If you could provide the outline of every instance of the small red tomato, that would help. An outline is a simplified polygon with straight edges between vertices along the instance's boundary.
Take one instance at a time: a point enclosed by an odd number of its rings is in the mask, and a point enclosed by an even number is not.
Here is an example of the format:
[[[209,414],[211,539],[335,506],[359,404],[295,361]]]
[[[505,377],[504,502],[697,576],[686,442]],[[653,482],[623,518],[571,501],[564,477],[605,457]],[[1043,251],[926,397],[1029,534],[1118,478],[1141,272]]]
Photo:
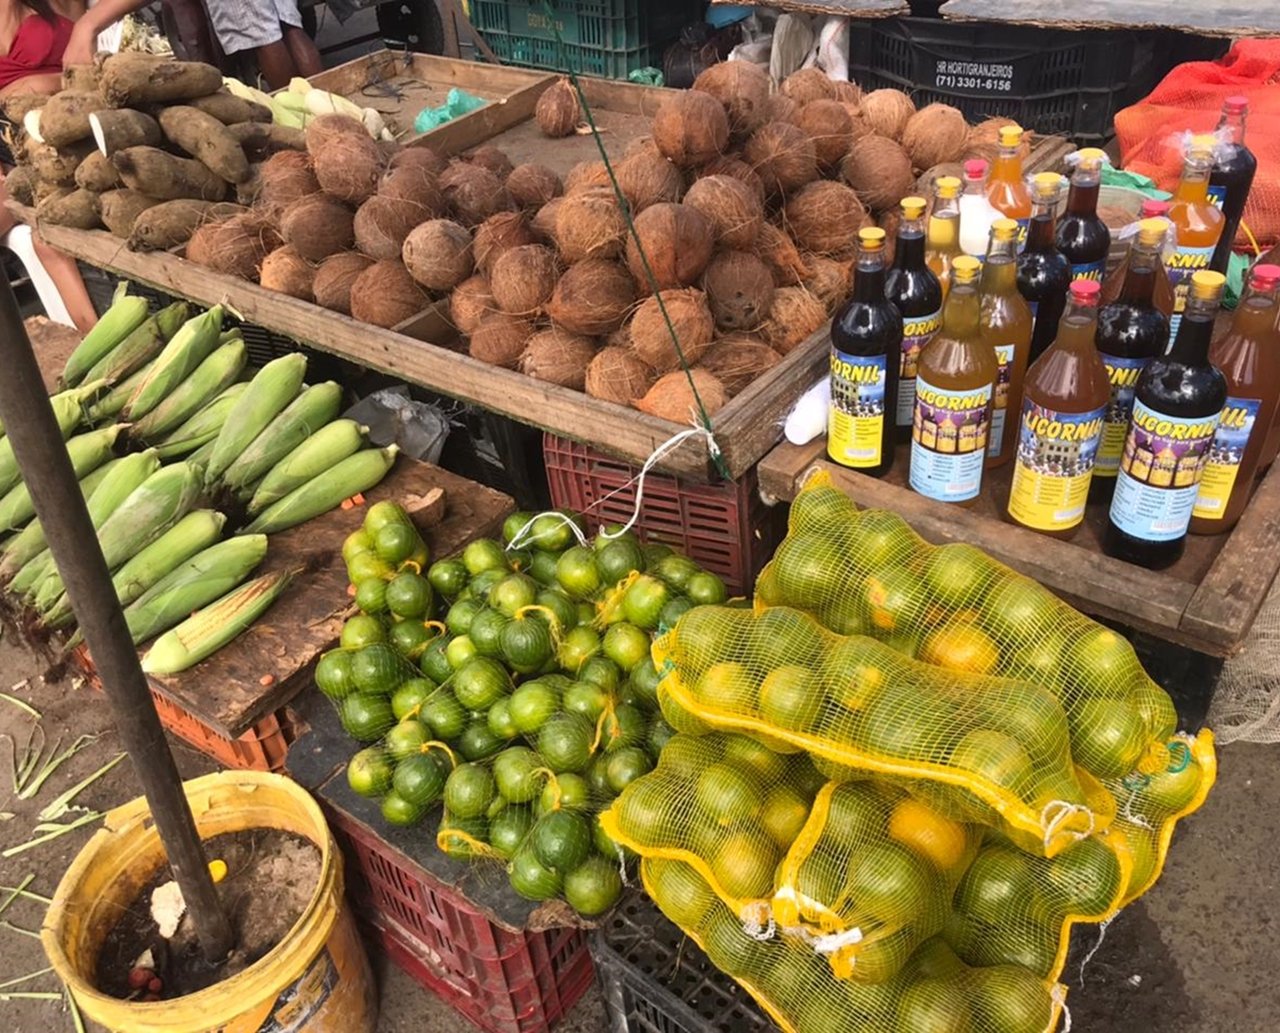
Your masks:
[[[134,968],[129,972],[128,979],[128,984],[131,990],[140,990],[146,988],[155,977],[155,973],[149,968],[139,966]]]
[[[163,987],[162,981],[158,978],[152,978],[147,985],[147,988],[151,993],[156,994],[160,993]]]

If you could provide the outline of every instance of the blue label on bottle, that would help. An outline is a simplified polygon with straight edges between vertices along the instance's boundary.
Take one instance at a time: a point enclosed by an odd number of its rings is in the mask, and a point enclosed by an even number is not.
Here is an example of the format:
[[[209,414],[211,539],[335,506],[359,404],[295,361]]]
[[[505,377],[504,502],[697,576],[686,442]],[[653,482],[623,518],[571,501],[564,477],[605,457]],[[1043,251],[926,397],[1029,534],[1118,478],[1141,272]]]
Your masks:
[[[1209,520],[1223,519],[1235,487],[1237,479],[1262,403],[1261,399],[1229,397],[1221,414],[1200,485],[1192,516]]]
[[[1221,210],[1224,206],[1226,194],[1226,186],[1222,184],[1210,184],[1207,189],[1207,196],[1211,203],[1216,207]]]
[[[976,496],[980,488],[989,432],[994,383],[970,390],[954,390],[938,388],[918,377],[912,425],[912,438],[909,482],[913,489],[926,497],[949,502],[965,501]]]
[[[1091,262],[1073,264],[1071,268],[1071,281],[1082,280],[1093,280],[1101,283],[1105,272],[1105,259]]]
[[[1109,378],[1111,393],[1105,416],[1102,441],[1096,460],[1095,477],[1115,477],[1118,472],[1132,414],[1137,383],[1142,371],[1151,359],[1147,357],[1133,358],[1100,353]]]

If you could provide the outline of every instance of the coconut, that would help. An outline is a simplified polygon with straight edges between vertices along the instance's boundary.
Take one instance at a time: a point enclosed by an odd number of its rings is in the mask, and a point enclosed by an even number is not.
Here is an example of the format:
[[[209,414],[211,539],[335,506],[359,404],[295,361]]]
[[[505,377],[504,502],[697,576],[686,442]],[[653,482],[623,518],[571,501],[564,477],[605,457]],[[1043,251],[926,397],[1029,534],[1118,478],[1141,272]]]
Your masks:
[[[473,251],[471,235],[465,228],[449,220],[437,219],[427,221],[416,227],[406,237],[402,251],[404,265],[417,282],[428,289],[442,291],[451,289],[470,276],[473,270]]]
[[[559,270],[554,253],[547,248],[534,244],[527,244],[503,251],[494,261],[489,274],[490,291],[498,307],[507,313],[529,315],[539,311],[551,297],[558,279]]]
[[[795,99],[778,94],[772,94],[766,102],[764,112],[765,117],[764,124],[771,122],[783,122],[797,125],[801,106]]]
[[[766,197],[763,181],[753,168],[740,158],[728,156],[722,156],[706,164],[698,173],[698,178],[716,175],[727,176],[742,182],[747,186],[763,208]]]
[[[490,274],[493,264],[502,253],[513,248],[535,243],[536,238],[522,212],[500,212],[484,221],[475,231],[473,241],[475,267],[486,275]]]
[[[843,80],[831,80],[835,90],[835,99],[846,104],[855,106],[860,109],[864,94],[862,88],[855,82]]]
[[[1013,125],[1019,125],[1015,119],[1004,117],[991,117],[970,128],[967,135],[966,157],[978,149],[985,151],[989,148],[993,156],[999,145],[999,136],[1001,129]],[[1031,145],[1036,135],[1033,131],[1024,129],[1022,134],[1020,152],[1024,159],[1030,155]]]
[[[324,191],[342,200],[358,205],[376,192],[383,169],[382,157],[375,142],[366,134],[359,136],[344,133],[334,137],[320,153],[310,152],[317,180]]]
[[[603,161],[580,162],[571,168],[565,178],[564,191],[566,196],[587,191],[603,188],[611,190],[612,186],[607,167]]]
[[[438,182],[446,203],[459,222],[468,225],[477,225],[490,216],[510,207],[510,199],[500,179],[487,169],[455,160],[439,177]]]
[[[857,193],[864,204],[877,211],[895,207],[903,196],[908,196],[916,185],[910,158],[903,148],[892,140],[879,136],[869,136],[857,141],[842,165],[841,171],[844,179]]]
[[[715,341],[699,363],[699,367],[715,375],[729,396],[733,397],[749,386],[761,375],[781,362],[781,356],[760,339],[749,334],[731,334]]]
[[[902,135],[902,143],[917,169],[926,169],[938,164],[958,160],[964,156],[969,133],[969,128],[962,113],[954,107],[939,103],[932,103],[921,109],[909,118]]]
[[[628,406],[644,395],[656,380],[656,374],[628,347],[608,345],[596,354],[587,367],[585,379],[585,390],[590,396]]]
[[[655,203],[679,201],[683,190],[683,178],[678,168],[654,149],[644,150],[625,158],[615,166],[615,173],[619,189],[628,202],[633,215]]]
[[[601,189],[566,196],[557,206],[555,214],[554,239],[565,263],[572,263],[590,258],[612,258],[621,255],[627,233],[626,218],[611,192]]]
[[[538,209],[553,198],[562,194],[564,188],[558,175],[548,167],[534,163],[526,163],[515,167],[506,179],[505,187],[514,204],[527,209]]]
[[[850,119],[851,143],[863,137],[874,134],[874,129],[864,112],[860,103],[840,102]]]
[[[931,167],[917,177],[915,193],[924,198],[929,199],[933,198],[936,188],[936,181],[943,177],[953,177],[963,181],[963,163],[949,162]]]
[[[484,316],[497,309],[488,281],[482,276],[477,274],[470,277],[458,285],[450,294],[450,320],[462,335],[470,335]]]
[[[765,107],[771,92],[772,83],[767,71],[748,61],[735,60],[713,64],[698,75],[693,84],[693,89],[707,93],[715,97],[725,107],[731,136],[744,140],[765,122]]]
[[[706,163],[725,150],[729,136],[729,124],[725,109],[719,100],[710,94],[695,90],[675,92],[662,102],[654,116],[652,131],[654,141],[664,155],[681,167],[690,167]]]
[[[562,329],[554,327],[534,334],[528,341],[519,362],[519,369],[530,377],[580,391],[584,390],[587,368],[596,355],[596,348],[591,338],[574,334]]]
[[[702,282],[717,329],[727,331],[752,329],[760,325],[767,316],[775,288],[771,271],[767,265],[753,253],[742,251],[723,251],[714,256],[704,274]]]
[[[716,376],[705,369],[694,368],[686,372],[682,370],[670,373],[660,378],[643,397],[634,403],[637,408],[657,417],[679,424],[690,424],[701,420],[704,413],[708,416],[713,415],[728,402],[728,394]]]
[[[533,326],[525,319],[498,311],[484,317],[469,337],[468,351],[472,357],[493,365],[515,369],[533,332]]]
[[[759,175],[767,191],[772,194],[784,194],[818,178],[816,151],[813,139],[802,129],[789,123],[775,121],[765,125],[750,137],[744,149],[745,160]]]
[[[773,349],[783,355],[788,354],[824,325],[828,320],[828,313],[822,301],[803,287],[784,287],[778,289],[775,293],[769,316],[760,328],[760,335]]]
[[[682,364],[693,365],[701,358],[714,338],[714,321],[704,292],[691,288],[665,290],[644,300],[637,308],[630,321],[631,344],[636,353],[648,366],[660,373],[679,368]],[[672,340],[672,328],[680,345],[679,354]]]
[[[360,274],[373,263],[368,257],[355,252],[344,252],[325,259],[316,270],[313,282],[314,300],[322,307],[349,315],[351,310],[351,293],[354,283]]]
[[[777,287],[799,285],[809,272],[793,240],[785,231],[769,222],[764,222],[761,227],[756,252],[770,269]]]
[[[364,202],[356,212],[353,223],[354,237],[357,249],[375,260],[394,259],[401,256],[404,239],[413,228],[433,215],[431,210],[416,203],[375,195]]]
[[[854,134],[853,120],[843,104],[836,100],[820,99],[810,102],[802,107],[799,116],[799,127],[812,138],[819,166],[827,170],[836,169],[849,150]]]
[[[463,155],[464,160],[476,166],[484,168],[491,172],[501,180],[505,180],[513,170],[513,165],[506,153],[494,145],[488,144],[475,148]]]
[[[536,238],[545,243],[555,244],[555,222],[559,208],[563,201],[563,197],[557,197],[550,200],[539,209],[531,221],[530,228]]]
[[[185,253],[188,260],[221,273],[237,276],[247,280],[257,281],[261,264],[267,255],[281,246],[283,242],[271,219],[259,212],[248,212],[217,222],[208,223],[196,230],[188,242]]]
[[[579,101],[576,89],[568,79],[562,77],[550,86],[540,95],[535,108],[535,119],[544,134],[553,138],[565,137],[572,134],[581,117]]]
[[[384,260],[373,263],[358,276],[352,285],[350,295],[351,316],[356,320],[387,328],[391,328],[421,312],[429,306],[430,300],[400,261]]]
[[[337,139],[344,136],[370,138],[366,128],[360,120],[351,116],[334,113],[329,113],[310,118],[307,123],[304,135],[307,151],[313,159],[319,154],[329,149]]]
[[[634,234],[626,239],[627,263],[642,293],[651,293],[655,279],[658,290],[692,284],[703,272],[714,248],[714,237],[710,222],[695,208],[681,204],[661,203],[648,208],[633,220]]]
[[[320,187],[313,171],[310,157],[306,152],[287,150],[272,155],[259,167],[259,184],[256,203],[265,207],[283,208],[299,198],[319,193]]]
[[[799,70],[786,77],[781,83],[779,92],[784,96],[794,100],[802,107],[815,100],[824,99],[836,100],[837,84],[820,69],[811,67]]]
[[[604,336],[619,327],[635,301],[635,287],[633,279],[619,263],[604,259],[588,259],[571,266],[561,277],[546,307],[548,315],[557,324],[572,332],[588,336]]]
[[[851,292],[854,260],[834,258],[819,254],[805,253],[803,258],[809,274],[803,278],[802,286],[822,302],[828,313],[833,313],[848,297]]]
[[[346,206],[322,194],[313,194],[294,201],[283,210],[280,217],[280,231],[284,242],[292,246],[298,254],[310,261],[317,262],[333,254],[350,249],[354,241],[353,215]]]
[[[704,176],[695,181],[686,194],[684,204],[701,212],[710,224],[716,245],[725,248],[744,250],[754,247],[763,219],[763,206],[746,183],[726,175]]]
[[[437,176],[447,168],[448,161],[429,146],[420,143],[416,143],[410,146],[403,147],[390,158],[387,164],[389,170],[410,166],[424,168]]]
[[[784,210],[786,228],[799,247],[823,255],[846,256],[856,251],[858,230],[870,222],[869,215],[854,190],[840,182],[822,180],[804,186],[789,198]]]
[[[314,300],[314,288],[315,268],[298,254],[290,245],[274,250],[263,259],[260,269],[259,282],[262,287],[308,301]]]
[[[862,110],[874,133],[895,140],[900,140],[908,121],[915,112],[915,106],[907,94],[899,90],[886,88],[875,90],[865,95],[862,100]]]
[[[411,202],[436,214],[443,213],[445,205],[437,174],[423,163],[422,165],[402,165],[388,169],[379,180],[377,196]]]

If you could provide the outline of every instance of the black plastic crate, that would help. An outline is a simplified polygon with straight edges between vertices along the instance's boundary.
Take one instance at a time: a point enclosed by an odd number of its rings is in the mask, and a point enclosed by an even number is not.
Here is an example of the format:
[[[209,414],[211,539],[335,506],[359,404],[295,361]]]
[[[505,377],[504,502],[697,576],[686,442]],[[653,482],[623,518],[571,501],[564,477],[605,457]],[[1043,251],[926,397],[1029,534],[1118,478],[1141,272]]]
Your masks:
[[[591,951],[613,1033],[773,1033],[777,1028],[736,982],[718,970],[700,949],[675,926],[637,888],[630,891],[591,936]]]
[[[1152,31],[1056,30],[999,23],[952,22],[934,18],[902,17],[860,22],[852,29],[850,43],[850,76],[866,90],[889,87],[910,92],[918,106],[940,101],[958,108],[973,122],[988,117],[1007,117],[1040,134],[1060,134],[1085,142],[1100,142],[1113,135],[1113,114],[1149,93],[1176,61],[1167,34]]]

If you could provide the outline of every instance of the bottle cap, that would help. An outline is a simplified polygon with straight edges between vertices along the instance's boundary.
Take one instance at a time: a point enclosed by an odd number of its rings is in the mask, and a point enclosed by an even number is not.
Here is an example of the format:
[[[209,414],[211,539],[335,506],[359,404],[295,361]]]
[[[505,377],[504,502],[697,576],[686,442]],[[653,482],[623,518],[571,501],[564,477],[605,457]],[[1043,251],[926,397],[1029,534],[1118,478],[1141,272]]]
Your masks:
[[[864,251],[878,251],[884,247],[886,234],[882,228],[876,227],[866,227],[859,230],[859,242]]]
[[[1167,214],[1171,206],[1169,201],[1153,198],[1149,198],[1143,201],[1140,214],[1143,219],[1162,216]]]
[[[1162,243],[1167,231],[1167,220],[1163,218],[1153,217],[1142,219],[1139,223],[1138,239],[1140,244],[1146,247],[1157,247]]]
[[[1085,279],[1078,279],[1071,282],[1069,289],[1072,300],[1075,304],[1090,305],[1097,305],[1101,292],[1101,283],[1095,280]]]
[[[1000,218],[993,221],[991,225],[991,234],[993,239],[1000,241],[1015,240],[1019,233],[1019,226],[1015,220],[1007,218]]]
[[[904,219],[917,220],[922,218],[927,206],[925,199],[914,196],[902,198],[900,203]]]
[[[1217,300],[1222,294],[1225,284],[1225,277],[1220,273],[1209,270],[1200,270],[1193,274],[1191,280],[1191,295],[1193,299],[1208,300]]]
[[[1040,172],[1031,177],[1032,190],[1039,199],[1048,201],[1060,196],[1066,182],[1064,177],[1058,173],[1052,172]]]
[[[998,136],[1000,146],[1006,148],[1015,148],[1020,146],[1024,130],[1019,126],[1015,124],[1010,124],[1000,128]]]
[[[982,265],[977,258],[967,255],[959,255],[951,263],[952,284],[961,283],[976,283]]]
[[[1108,159],[1106,154],[1103,150],[1096,148],[1082,148],[1076,152],[1077,161],[1080,167],[1089,167],[1094,168],[1106,163]]]
[[[1250,285],[1252,289],[1266,291],[1274,290],[1280,283],[1280,265],[1264,263],[1254,266],[1250,273]]]
[[[935,182],[935,190],[938,197],[945,199],[954,198],[958,196],[961,190],[962,184],[959,178],[952,176],[944,176],[938,178]]]
[[[1217,137],[1212,134],[1196,134],[1191,137],[1187,146],[1187,159],[1199,159],[1212,162],[1218,142]]]
[[[1237,114],[1248,112],[1249,102],[1248,97],[1243,95],[1233,95],[1225,99],[1223,106],[1224,113]]]
[[[970,180],[981,179],[985,177],[988,169],[988,164],[986,160],[979,158],[973,158],[965,161],[963,167],[965,177]]]

